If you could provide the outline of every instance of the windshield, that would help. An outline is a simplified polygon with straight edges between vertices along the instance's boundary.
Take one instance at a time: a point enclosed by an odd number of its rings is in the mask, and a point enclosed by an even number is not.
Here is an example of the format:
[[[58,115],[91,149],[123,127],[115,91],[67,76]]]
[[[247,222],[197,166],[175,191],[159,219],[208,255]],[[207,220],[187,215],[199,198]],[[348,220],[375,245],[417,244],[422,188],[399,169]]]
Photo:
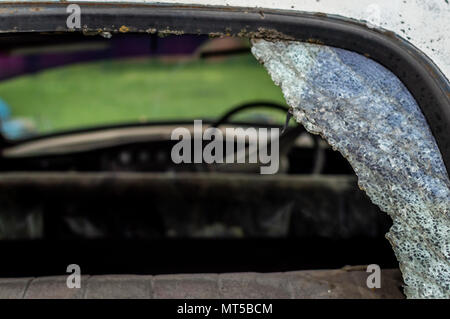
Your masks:
[[[81,42],[57,44],[53,43],[45,46],[20,48],[10,52],[3,52],[0,58],[0,79],[0,113],[2,134],[9,139],[19,139],[65,131],[119,124],[216,118],[239,104],[257,101],[268,101],[285,105],[281,91],[271,80],[269,75],[250,53],[248,41],[236,38],[212,39],[206,37],[182,36],[159,37],[146,35],[123,38],[119,36],[108,39],[85,40]],[[279,112],[266,110],[263,114],[253,112],[242,112],[236,119],[266,122],[283,122],[283,115]]]

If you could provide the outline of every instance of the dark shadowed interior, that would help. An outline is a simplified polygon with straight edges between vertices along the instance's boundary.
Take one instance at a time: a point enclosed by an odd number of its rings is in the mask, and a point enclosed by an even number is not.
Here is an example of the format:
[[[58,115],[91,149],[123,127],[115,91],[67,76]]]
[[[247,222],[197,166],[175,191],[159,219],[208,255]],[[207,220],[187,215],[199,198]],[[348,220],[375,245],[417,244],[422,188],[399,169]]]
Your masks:
[[[75,261],[89,274],[128,273],[147,274],[252,271],[268,272],[307,269],[330,269],[348,265],[377,263],[382,267],[398,267],[385,235],[391,224],[389,217],[378,209],[358,187],[356,176],[346,160],[319,137],[309,134],[292,120],[279,139],[279,171],[272,175],[260,175],[261,162],[232,164],[174,163],[171,153],[177,141],[170,137],[174,129],[181,127],[192,133],[191,154],[195,152],[195,145],[205,146],[208,142],[194,137],[194,120],[202,120],[202,131],[214,126],[223,133],[228,128],[283,129],[288,110],[280,90],[251,54],[249,41],[241,38],[213,38],[185,35],[181,36],[133,35],[114,35],[110,40],[99,36],[55,38],[46,42],[18,42],[0,51],[0,247],[2,253],[0,276],[32,276],[64,274],[67,265]],[[222,143],[239,153],[237,140]],[[245,149],[249,148],[252,138],[245,137]]]

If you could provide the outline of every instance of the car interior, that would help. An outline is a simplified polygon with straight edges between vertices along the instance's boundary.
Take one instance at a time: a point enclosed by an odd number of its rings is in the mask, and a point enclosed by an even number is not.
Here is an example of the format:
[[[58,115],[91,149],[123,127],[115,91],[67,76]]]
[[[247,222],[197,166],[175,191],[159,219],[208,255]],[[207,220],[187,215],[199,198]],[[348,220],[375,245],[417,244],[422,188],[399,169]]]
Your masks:
[[[56,36],[39,35],[18,37],[2,36],[0,86],[0,249],[2,253],[0,276],[15,277],[65,274],[66,265],[76,261],[88,274],[127,274],[209,273],[245,271],[271,272],[307,269],[330,269],[348,265],[377,263],[382,267],[397,268],[398,264],[388,242],[384,237],[391,224],[390,218],[375,206],[358,186],[356,175],[344,157],[328,145],[320,136],[311,134],[289,117],[289,111],[281,92],[251,53],[251,43],[245,38],[184,35],[159,36],[128,33],[114,35],[110,38],[75,34]],[[271,175],[260,174],[261,163],[175,163],[171,155],[174,145],[173,130],[182,127],[191,133],[191,146],[207,143],[194,133],[194,120],[202,120],[202,129],[215,128],[225,134],[227,128],[275,129],[279,131],[279,171]],[[252,137],[245,137],[245,148],[240,150],[235,139],[223,141],[223,149],[232,149],[236,154],[248,150]]]

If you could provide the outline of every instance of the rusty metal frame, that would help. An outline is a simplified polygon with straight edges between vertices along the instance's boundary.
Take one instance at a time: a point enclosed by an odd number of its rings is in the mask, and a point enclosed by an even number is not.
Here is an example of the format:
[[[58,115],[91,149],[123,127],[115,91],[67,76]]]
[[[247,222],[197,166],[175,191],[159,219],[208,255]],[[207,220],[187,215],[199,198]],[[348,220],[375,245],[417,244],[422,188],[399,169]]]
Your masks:
[[[340,17],[321,14],[310,14],[290,11],[223,7],[134,4],[117,4],[79,3],[81,10],[81,30],[69,30],[66,24],[68,3],[31,3],[0,3],[0,46],[4,48],[17,45],[23,41],[34,41],[54,36],[72,38],[82,34],[91,35],[104,32],[121,33],[146,33],[163,35],[172,34],[207,34],[211,36],[237,36],[253,38],[296,40],[323,44],[350,50],[366,55],[392,71],[405,85],[417,101],[427,120],[438,145],[448,172],[450,171],[450,85],[448,80],[429,58],[413,45],[389,31],[368,28],[364,23]]]

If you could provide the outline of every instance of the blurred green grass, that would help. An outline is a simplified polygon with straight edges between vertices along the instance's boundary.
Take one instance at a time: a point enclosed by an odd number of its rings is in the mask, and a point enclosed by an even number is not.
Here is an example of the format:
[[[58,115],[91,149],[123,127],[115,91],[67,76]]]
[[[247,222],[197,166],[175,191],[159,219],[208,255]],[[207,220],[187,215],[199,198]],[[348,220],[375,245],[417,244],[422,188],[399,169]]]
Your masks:
[[[39,133],[46,133],[70,129],[108,124],[165,120],[215,118],[240,103],[264,100],[285,104],[281,91],[272,81],[263,67],[250,54],[225,59],[220,61],[199,60],[183,61],[166,61],[147,58],[143,59],[109,60],[66,66],[48,70],[36,74],[23,76],[0,83],[0,97],[10,104],[13,116],[33,119]],[[278,113],[274,116],[278,120],[285,117]]]

